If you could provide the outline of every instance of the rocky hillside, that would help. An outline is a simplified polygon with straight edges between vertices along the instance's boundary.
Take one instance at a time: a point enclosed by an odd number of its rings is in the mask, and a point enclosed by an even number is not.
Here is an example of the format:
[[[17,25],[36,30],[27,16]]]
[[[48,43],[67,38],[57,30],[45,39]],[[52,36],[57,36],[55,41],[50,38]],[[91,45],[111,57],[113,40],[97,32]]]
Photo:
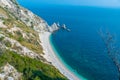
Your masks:
[[[0,80],[66,80],[66,76],[65,78],[57,69],[44,59],[41,55],[44,54],[42,46],[40,45],[41,41],[39,39],[39,34],[46,31],[53,32],[53,31],[58,29],[57,25],[55,24],[54,24],[50,27],[45,21],[30,11],[24,8],[17,4],[18,3],[14,0],[0,0]]]

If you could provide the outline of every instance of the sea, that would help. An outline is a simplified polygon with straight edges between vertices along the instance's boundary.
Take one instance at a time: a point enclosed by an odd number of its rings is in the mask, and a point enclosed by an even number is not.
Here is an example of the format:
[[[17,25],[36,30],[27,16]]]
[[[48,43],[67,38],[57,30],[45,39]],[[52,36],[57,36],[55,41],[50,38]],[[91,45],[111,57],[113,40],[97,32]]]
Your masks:
[[[38,5],[38,3],[30,3],[30,0],[18,0],[19,3],[26,8],[30,10],[37,15],[44,19],[50,25],[51,25],[55,22],[61,24],[59,25],[65,24],[67,28],[68,28],[72,31],[66,31],[68,30],[61,29],[53,33],[50,38],[51,44],[54,49],[56,53],[56,54],[63,63],[67,68],[78,76],[82,76],[84,78],[88,80],[118,80],[118,72],[116,67],[113,63],[111,59],[108,55],[103,41],[99,33],[100,30],[103,30],[104,33],[108,32],[108,31],[115,36],[115,40],[118,45],[120,42],[120,9],[118,8],[111,8],[99,7],[83,6],[79,6],[59,5]]]

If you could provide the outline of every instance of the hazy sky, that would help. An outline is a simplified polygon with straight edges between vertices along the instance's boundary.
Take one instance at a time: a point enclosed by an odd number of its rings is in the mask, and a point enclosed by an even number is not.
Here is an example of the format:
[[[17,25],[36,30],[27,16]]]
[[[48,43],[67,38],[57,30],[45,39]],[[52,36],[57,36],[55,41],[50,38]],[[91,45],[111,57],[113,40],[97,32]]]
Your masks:
[[[107,7],[120,7],[120,0],[20,0],[18,1],[23,1],[23,2],[27,1],[28,2],[29,1],[33,3],[36,2],[40,4],[53,4],[66,5],[80,5],[93,6],[100,6],[104,7],[102,6]]]

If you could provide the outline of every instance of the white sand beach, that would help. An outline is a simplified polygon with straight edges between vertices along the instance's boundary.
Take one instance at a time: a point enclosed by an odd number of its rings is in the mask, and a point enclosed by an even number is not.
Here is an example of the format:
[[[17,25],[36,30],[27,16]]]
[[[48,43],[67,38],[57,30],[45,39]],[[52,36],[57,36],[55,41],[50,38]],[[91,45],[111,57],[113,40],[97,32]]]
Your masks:
[[[80,79],[67,69],[61,62],[58,58],[53,50],[51,44],[50,46],[50,42],[49,38],[51,34],[52,33],[47,32],[43,32],[45,33],[40,34],[41,45],[43,46],[44,52],[46,54],[43,55],[45,59],[46,58],[50,63],[51,61],[53,65],[58,69],[59,69],[60,72],[64,75],[70,80],[82,80],[84,79]]]

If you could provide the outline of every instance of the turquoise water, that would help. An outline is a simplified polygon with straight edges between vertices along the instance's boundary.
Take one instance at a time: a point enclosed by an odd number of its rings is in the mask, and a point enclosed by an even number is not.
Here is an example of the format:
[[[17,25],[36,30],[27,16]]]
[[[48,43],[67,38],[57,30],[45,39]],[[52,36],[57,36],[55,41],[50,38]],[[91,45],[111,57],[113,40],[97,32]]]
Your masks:
[[[76,70],[73,69],[67,64],[65,62],[61,57],[56,49],[54,44],[53,43],[52,34],[50,37],[50,43],[53,49],[56,54],[56,55],[61,62],[62,62],[64,66],[74,74],[76,75],[74,76],[76,76],[82,80],[88,80],[74,71]]]
[[[61,29],[53,34],[52,34],[51,38],[51,42],[56,54],[62,61],[67,67],[71,67],[69,69],[73,72],[82,76],[88,79],[89,80],[118,80],[118,73],[116,68],[108,56],[105,49],[105,46],[99,34],[98,33],[99,30],[102,29],[106,31],[109,31],[116,36],[116,41],[119,45],[120,39],[120,9],[100,8],[96,7],[68,6],[40,6],[25,4],[27,1],[24,4],[24,1],[20,1],[21,4],[27,8],[31,10],[36,14],[40,16],[46,20],[49,24],[52,24],[54,22],[58,22],[61,24],[65,23],[71,30],[71,33]]]

